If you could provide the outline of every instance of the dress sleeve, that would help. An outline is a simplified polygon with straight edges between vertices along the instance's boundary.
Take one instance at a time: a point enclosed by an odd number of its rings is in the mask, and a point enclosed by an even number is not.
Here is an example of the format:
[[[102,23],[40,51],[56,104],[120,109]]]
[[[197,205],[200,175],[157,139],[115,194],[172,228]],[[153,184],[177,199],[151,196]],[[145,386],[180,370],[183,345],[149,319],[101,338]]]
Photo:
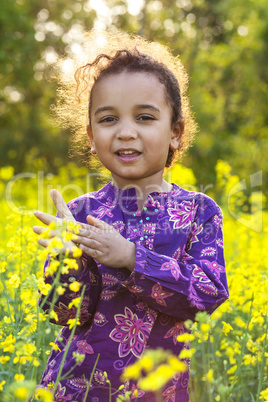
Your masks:
[[[181,256],[177,259],[157,253],[137,244],[136,253],[136,263],[133,271],[124,285],[139,298],[158,311],[175,317],[181,320],[193,319],[198,311],[205,311],[210,314],[229,297],[226,276],[223,249],[222,220],[222,214],[220,208],[216,211],[212,211],[202,223],[194,221],[186,244]]]

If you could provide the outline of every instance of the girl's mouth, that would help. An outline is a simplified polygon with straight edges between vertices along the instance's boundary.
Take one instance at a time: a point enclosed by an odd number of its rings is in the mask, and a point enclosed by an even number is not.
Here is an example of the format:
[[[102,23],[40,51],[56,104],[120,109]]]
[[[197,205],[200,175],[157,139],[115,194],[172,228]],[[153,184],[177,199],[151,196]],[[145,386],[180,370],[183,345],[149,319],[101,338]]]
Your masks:
[[[142,153],[136,150],[130,149],[126,150],[128,149],[124,150],[118,150],[116,153],[117,157],[121,160],[126,162],[131,161],[133,161],[136,160],[140,155]]]

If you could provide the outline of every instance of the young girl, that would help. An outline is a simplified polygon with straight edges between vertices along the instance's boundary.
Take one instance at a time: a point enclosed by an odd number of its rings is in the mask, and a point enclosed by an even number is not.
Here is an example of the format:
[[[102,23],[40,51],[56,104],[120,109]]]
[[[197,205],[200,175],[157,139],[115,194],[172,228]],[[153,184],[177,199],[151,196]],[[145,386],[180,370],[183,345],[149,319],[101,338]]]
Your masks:
[[[171,165],[175,157],[182,154],[192,142],[195,125],[192,120],[186,95],[187,76],[179,60],[174,58],[163,46],[125,35],[117,36],[116,41],[110,34],[105,36],[107,48],[93,58],[93,49],[97,41],[93,33],[86,38],[90,44],[90,61],[76,71],[77,93],[80,104],[74,116],[76,127],[81,120],[83,112],[87,110],[87,132],[92,154],[96,154],[103,165],[111,172],[112,182],[104,186],[101,190],[81,196],[68,203],[68,208],[55,189],[51,193],[60,217],[81,222],[82,226],[76,241],[83,252],[82,258],[77,260],[78,270],[61,275],[61,282],[69,284],[75,281],[85,285],[79,324],[72,339],[55,396],[56,401],[84,401],[87,385],[98,354],[100,355],[86,401],[104,402],[109,400],[109,385],[106,381],[106,372],[113,392],[118,390],[123,369],[141,357],[145,349],[161,347],[177,355],[188,346],[177,341],[177,336],[185,332],[184,321],[188,319],[194,320],[197,311],[213,312],[228,296],[228,292],[224,265],[221,210],[213,200],[204,194],[188,191],[163,179],[163,170]],[[70,332],[67,322],[74,312],[67,308],[71,300],[79,296],[79,292],[66,292],[59,296],[54,309],[58,316],[58,324],[62,325],[61,338],[55,341],[60,349],[51,352],[41,383],[45,388],[55,383]],[[176,375],[161,391],[163,401],[188,401],[188,387],[189,371]],[[112,398],[131,389],[132,400],[154,401],[154,393],[140,391],[134,382],[130,382]],[[70,87],[65,85],[65,103],[58,106],[65,111],[71,110]],[[37,211],[36,216],[47,225],[56,218]],[[76,366],[74,352],[83,356]],[[45,247],[50,240],[40,239],[39,243]],[[46,281],[52,284],[53,278],[46,276]],[[81,131],[75,139],[81,143]],[[43,229],[35,227],[35,233],[41,233]],[[46,261],[45,271],[50,264]]]

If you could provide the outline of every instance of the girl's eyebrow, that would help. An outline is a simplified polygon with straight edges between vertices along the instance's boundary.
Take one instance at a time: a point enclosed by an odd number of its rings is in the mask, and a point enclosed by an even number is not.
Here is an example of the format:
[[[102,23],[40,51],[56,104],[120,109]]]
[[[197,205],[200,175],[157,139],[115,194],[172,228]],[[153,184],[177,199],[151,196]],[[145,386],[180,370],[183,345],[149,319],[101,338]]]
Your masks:
[[[96,115],[101,112],[106,111],[113,111],[116,109],[112,106],[102,106],[104,107],[100,107],[96,110],[95,115]]]
[[[137,108],[140,109],[149,109],[153,111],[160,112],[160,109],[155,106],[148,104],[140,104],[142,105],[137,105]]]
[[[160,109],[155,106],[154,106],[150,104],[141,104],[136,106],[137,109],[148,109],[156,112],[160,112]],[[95,116],[100,113],[104,111],[114,111],[116,108],[112,106],[102,106],[97,109],[95,113]]]

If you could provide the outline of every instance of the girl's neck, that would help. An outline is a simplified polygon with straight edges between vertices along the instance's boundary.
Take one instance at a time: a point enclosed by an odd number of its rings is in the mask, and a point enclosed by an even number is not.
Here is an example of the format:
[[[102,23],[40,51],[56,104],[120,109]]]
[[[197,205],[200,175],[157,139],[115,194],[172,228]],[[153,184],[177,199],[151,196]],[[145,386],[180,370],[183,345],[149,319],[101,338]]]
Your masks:
[[[164,180],[162,176],[157,180],[152,180],[152,177],[145,178],[142,180],[137,181],[137,180],[133,181],[129,180],[126,182],[122,182],[121,180],[117,180],[112,174],[112,181],[114,186],[123,190],[134,187],[136,190],[137,200],[137,204],[140,211],[142,210],[146,200],[149,194],[153,192],[160,192],[158,193],[164,192],[169,193],[172,189],[172,185]]]

